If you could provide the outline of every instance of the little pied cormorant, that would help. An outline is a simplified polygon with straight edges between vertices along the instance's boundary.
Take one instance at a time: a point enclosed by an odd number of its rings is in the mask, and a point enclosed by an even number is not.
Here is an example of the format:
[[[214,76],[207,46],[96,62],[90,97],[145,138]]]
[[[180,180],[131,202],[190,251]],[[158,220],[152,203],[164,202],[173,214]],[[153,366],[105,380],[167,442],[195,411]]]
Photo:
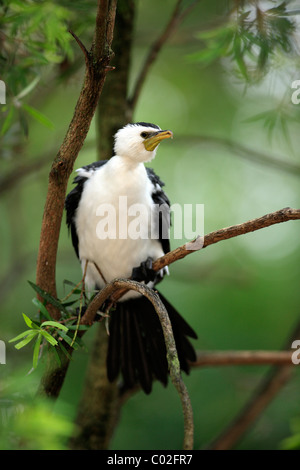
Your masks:
[[[108,160],[96,162],[78,169],[74,182],[76,186],[68,195],[65,203],[67,224],[70,230],[74,248],[85,274],[85,285],[88,290],[100,289],[115,278],[130,278],[144,282],[153,288],[166,274],[166,269],[156,274],[151,268],[151,261],[170,251],[169,239],[166,235],[164,224],[169,228],[170,202],[162,188],[164,184],[152,169],[145,167],[144,163],[150,161],[154,158],[159,144],[162,140],[174,136],[170,130],[161,130],[159,126],[143,122],[125,125],[115,134],[114,156]],[[157,379],[166,385],[168,378],[168,367],[163,332],[157,315],[151,303],[144,297],[130,290],[118,301],[115,309],[110,312],[109,327],[109,342],[107,358],[107,372],[109,381],[114,381],[121,372],[124,390],[139,384],[147,394],[151,392],[153,379]],[[129,210],[124,220],[124,214],[120,214],[120,198],[126,196],[127,207],[145,207],[149,216],[144,227],[140,227],[140,237],[125,236],[117,230],[111,238],[107,232],[106,237],[99,236],[98,228],[100,208],[114,208],[115,220],[129,222],[130,217]],[[168,312],[172,326],[181,368],[188,374],[190,362],[196,361],[195,352],[187,337],[197,338],[196,333],[159,292],[160,297]],[[163,205],[167,210],[159,211],[158,219],[150,216]],[[156,233],[151,224],[156,222],[158,226],[158,236],[151,238],[151,234]]]

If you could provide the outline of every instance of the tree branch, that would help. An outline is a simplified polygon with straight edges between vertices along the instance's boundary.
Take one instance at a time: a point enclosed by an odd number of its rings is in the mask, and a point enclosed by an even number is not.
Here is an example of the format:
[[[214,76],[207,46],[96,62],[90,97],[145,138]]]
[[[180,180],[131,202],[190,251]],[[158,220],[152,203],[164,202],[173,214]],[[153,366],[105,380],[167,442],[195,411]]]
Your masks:
[[[292,366],[291,355],[292,355],[291,351],[262,351],[257,350],[253,351],[198,351],[196,362],[190,363],[191,367],[195,368],[207,366],[222,366],[245,365],[288,365]]]
[[[104,287],[94,298],[89,305],[84,316],[81,318],[81,324],[89,324],[93,322],[97,312],[108,298],[117,290],[134,290],[145,296],[153,305],[159,318],[162,328],[166,345],[167,357],[171,379],[180,397],[182,405],[184,418],[184,438],[183,449],[188,450],[193,449],[193,435],[194,431],[193,420],[193,414],[189,396],[185,385],[181,377],[180,366],[170,320],[167,312],[157,293],[152,289],[136,281],[125,279],[116,279]]]
[[[278,362],[277,367],[273,367],[259,385],[256,390],[238,414],[232,421],[208,447],[209,449],[218,450],[225,450],[233,448],[242,438],[249,428],[254,423],[269,404],[291,377],[294,369],[290,367],[292,363],[290,355],[290,360],[289,365],[282,363],[281,366]],[[289,348],[294,340],[299,338],[300,332],[300,321],[286,340],[283,349]]]
[[[153,271],[158,271],[180,259],[182,259],[188,255],[215,243],[264,228],[276,224],[292,220],[300,219],[300,209],[285,208],[263,216],[240,224],[217,230],[206,235],[204,237],[198,236],[193,240],[177,248],[154,261],[152,267]],[[126,287],[112,295],[112,301],[115,302],[119,300],[126,292]]]
[[[150,49],[140,72],[137,79],[132,96],[128,100],[128,105],[132,112],[133,112],[141,92],[143,86],[150,68],[156,59],[160,51],[168,39],[185,17],[191,10],[197,2],[197,0],[193,2],[181,12],[181,8],[184,0],[177,0],[175,7],[168,23],[163,31],[160,35],[155,41]]]
[[[232,449],[250,427],[261,414],[290,378],[293,370],[290,366],[284,365],[267,375],[256,392],[234,420],[230,424],[218,437],[218,438],[209,445],[208,449],[215,450],[225,450]]]
[[[107,1],[99,0],[94,41],[89,56],[90,60],[86,62],[86,72],[83,85],[74,113],[73,117],[63,142],[53,163],[50,171],[47,196],[43,216],[37,265],[36,283],[43,289],[56,297],[56,286],[55,273],[58,242],[68,179],[73,169],[74,163],[87,135],[104,83],[108,66],[111,56],[112,28],[116,5],[116,0]],[[54,319],[59,320],[60,314],[53,306],[49,306],[49,311]],[[101,22],[105,22],[107,17],[110,26],[106,28]],[[106,34],[102,33],[105,27]]]
[[[285,208],[275,212],[267,214],[261,217],[236,225],[221,229],[211,232],[203,237],[198,236],[196,239],[181,246],[166,254],[154,262],[152,268],[157,271],[192,253],[215,243],[241,235],[268,227],[272,225],[289,221],[300,219],[300,209]]]
[[[85,46],[75,33],[71,30],[69,30],[69,32],[73,37],[76,41],[83,53],[85,58],[86,66],[87,67],[89,67],[89,55],[88,51]]]
[[[241,351],[196,351],[197,357],[196,362],[191,362],[189,366],[195,369],[205,367],[242,366],[270,365],[285,366],[292,366],[294,365],[291,360],[291,351],[245,351]],[[120,404],[124,404],[132,395],[134,393],[141,389],[137,384],[136,388],[128,390],[120,396]]]
[[[178,142],[182,141],[195,142],[201,144],[209,144],[221,146],[237,154],[245,160],[252,161],[278,169],[297,176],[300,176],[300,165],[291,161],[287,161],[283,157],[279,158],[274,156],[270,156],[262,151],[258,151],[229,139],[222,137],[203,135],[183,135],[176,138]]]

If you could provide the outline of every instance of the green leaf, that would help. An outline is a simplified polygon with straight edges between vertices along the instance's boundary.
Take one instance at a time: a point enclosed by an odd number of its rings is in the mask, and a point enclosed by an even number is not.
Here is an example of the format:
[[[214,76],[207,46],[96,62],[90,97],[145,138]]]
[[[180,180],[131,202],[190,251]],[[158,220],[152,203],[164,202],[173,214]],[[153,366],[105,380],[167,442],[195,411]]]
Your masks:
[[[73,360],[72,356],[71,355],[63,345],[62,342],[59,342],[59,346],[63,352],[69,360]]]
[[[13,342],[17,341],[22,338],[29,335],[30,334],[35,333],[35,330],[34,330],[30,329],[32,330],[27,330],[21,333],[17,336],[9,340],[9,342]]]
[[[67,302],[63,302],[62,305],[67,308],[68,307],[69,307],[77,303],[78,301],[78,299],[75,299],[75,300]]]
[[[16,344],[15,347],[16,349],[20,349],[29,343],[38,333],[38,331],[36,330],[30,330],[30,331],[25,339]]]
[[[32,107],[27,104],[23,103],[22,106],[25,111],[29,114],[37,121],[41,124],[51,129],[54,129],[54,125],[52,121],[45,116],[44,114]]]
[[[72,281],[70,281],[66,279],[63,280],[63,285],[68,285],[72,287],[76,287],[78,285],[76,284]]]
[[[25,136],[28,137],[29,133],[29,129],[27,116],[23,109],[21,108],[18,109],[19,121],[20,125],[22,130],[23,131]]]
[[[10,128],[14,118],[15,114],[15,108],[12,106],[11,106],[6,116],[2,125],[0,135],[2,135],[3,136],[9,129]]]
[[[45,306],[40,300],[35,297],[32,300],[32,302],[41,312],[48,320],[51,320],[51,316]]]
[[[68,280],[64,280],[63,282],[64,288],[67,285],[72,287],[73,289],[71,291],[72,294],[81,294],[81,290],[78,286],[78,284],[76,284],[73,282]],[[63,304],[66,305],[66,303]]]
[[[79,345],[77,341],[78,340],[74,341],[73,340],[71,337],[64,333],[59,334],[68,345],[73,347],[75,350],[79,348]]]
[[[27,95],[35,88],[38,83],[40,79],[40,77],[38,76],[27,86],[16,96],[16,100],[19,100],[23,98]]]
[[[52,350],[54,354],[54,356],[59,366],[61,366],[61,360],[57,351],[56,348],[52,348]],[[61,344],[59,341],[59,346],[61,346]]]
[[[69,315],[68,311],[67,310],[61,302],[35,284],[33,282],[29,281],[28,282],[33,289],[43,298],[49,303],[51,304],[61,311],[62,311],[68,315]]]
[[[43,335],[47,342],[53,346],[56,346],[58,343],[56,339],[47,332],[45,330],[41,329],[40,331],[42,335]]]
[[[39,329],[39,326],[34,323],[26,314],[22,313],[24,320],[28,327],[34,329]]]
[[[34,346],[33,357],[33,367],[34,369],[37,367],[39,355],[41,342],[42,338],[42,334],[40,333],[39,333]]]
[[[89,329],[91,327],[88,325],[71,325],[67,327],[70,329],[68,330],[80,330],[85,331]]]
[[[46,321],[42,323],[42,327],[47,326],[52,326],[58,329],[60,329],[66,332],[68,331],[68,328],[66,326],[55,321]]]
[[[295,450],[300,449],[300,433],[299,433],[285,439],[281,442],[280,448],[283,450]]]

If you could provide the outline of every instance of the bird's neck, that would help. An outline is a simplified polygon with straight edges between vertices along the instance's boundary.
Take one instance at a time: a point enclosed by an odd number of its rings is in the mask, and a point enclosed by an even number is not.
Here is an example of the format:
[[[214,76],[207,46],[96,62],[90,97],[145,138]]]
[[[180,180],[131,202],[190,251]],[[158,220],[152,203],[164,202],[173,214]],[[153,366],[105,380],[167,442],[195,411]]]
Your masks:
[[[139,172],[142,174],[146,173],[145,167],[143,162],[139,162],[130,158],[126,156],[121,156],[115,155],[113,158],[113,162],[114,166],[118,167],[121,171],[125,173],[128,172],[132,173],[133,172]]]
[[[140,186],[145,186],[148,180],[145,166],[143,163],[135,161],[129,158],[124,156],[120,156],[116,155],[110,159],[109,164],[107,167],[107,179],[112,182],[114,186],[114,190],[121,191],[127,190],[130,192]]]

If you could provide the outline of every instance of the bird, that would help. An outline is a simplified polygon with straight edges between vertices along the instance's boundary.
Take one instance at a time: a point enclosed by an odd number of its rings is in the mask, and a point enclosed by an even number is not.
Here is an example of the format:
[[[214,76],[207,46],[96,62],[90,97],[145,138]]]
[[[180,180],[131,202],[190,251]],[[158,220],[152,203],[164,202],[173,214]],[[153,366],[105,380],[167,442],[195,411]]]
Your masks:
[[[170,251],[170,200],[163,189],[164,183],[156,174],[153,169],[144,165],[155,158],[159,144],[165,139],[174,138],[171,130],[162,130],[158,125],[145,122],[127,123],[114,134],[114,155],[108,160],[97,161],[76,170],[77,174],[73,182],[75,186],[68,194],[65,201],[66,219],[75,252],[80,262],[85,278],[85,287],[88,292],[99,291],[108,283],[117,278],[129,278],[143,283],[156,291],[167,310],[171,323],[181,369],[188,374],[190,370],[190,364],[196,360],[195,350],[189,338],[197,339],[197,333],[157,289],[156,285],[169,273],[167,267],[157,272],[152,269],[152,262]],[[158,380],[166,387],[169,373],[163,332],[158,316],[149,300],[137,292],[129,291],[119,299],[109,313],[109,336],[106,362],[108,379],[111,383],[120,377],[123,391],[140,386],[147,395],[152,391],[153,381]]]

